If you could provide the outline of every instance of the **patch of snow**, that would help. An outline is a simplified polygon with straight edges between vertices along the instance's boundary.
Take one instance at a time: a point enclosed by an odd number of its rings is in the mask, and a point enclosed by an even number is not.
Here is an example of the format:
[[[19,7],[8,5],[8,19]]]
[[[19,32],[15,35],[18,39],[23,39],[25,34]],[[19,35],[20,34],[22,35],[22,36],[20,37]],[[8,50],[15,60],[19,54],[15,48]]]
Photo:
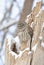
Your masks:
[[[33,28],[33,24],[34,26],[33,21],[30,26],[31,27]]]
[[[24,49],[27,50],[29,50],[29,48]]]
[[[14,37],[8,32],[7,31],[6,38],[8,39]]]
[[[12,44],[11,40],[12,40],[9,36],[8,40],[9,50],[10,50]]]
[[[9,50],[11,50],[11,45],[12,47],[13,42],[16,43],[16,47],[18,50],[19,52],[20,42],[19,37],[17,35],[14,39],[12,36],[8,36],[7,38],[8,40]]]
[[[27,48],[22,51],[20,51],[19,58],[21,57],[24,52],[29,50],[29,48]]]
[[[29,19],[28,18],[24,21],[27,23]]]
[[[12,55],[13,57],[14,55],[16,60],[19,56],[19,59],[25,51],[29,50],[29,48],[27,48],[22,51],[19,51],[19,54],[14,53],[16,52],[10,51],[10,52]]]
[[[12,35],[10,35],[9,32],[6,36],[6,39],[8,39],[8,44],[6,45],[9,45],[9,51],[12,44],[11,42],[12,40]]]
[[[39,15],[42,11],[43,9],[44,11],[44,7],[43,5],[39,12],[36,16],[37,18]]]
[[[34,37],[32,39],[34,42]]]
[[[32,22],[30,26],[31,27],[33,28],[36,24],[35,22]]]
[[[8,52],[12,54],[12,56],[15,56],[15,60],[18,56],[15,52],[12,51]]]
[[[17,59],[19,57],[20,58],[25,51],[29,50],[29,48],[24,49],[23,51],[19,50],[19,54],[17,54],[11,50],[10,48],[11,47],[12,41],[14,42],[16,42],[16,47],[17,47],[17,49],[19,48],[20,45],[20,40],[19,40],[19,37],[17,36],[14,39],[13,37],[10,37],[8,38],[9,50],[10,52],[8,52],[12,54],[12,56],[15,56],[15,59]],[[12,41],[11,40],[12,40]]]
[[[29,17],[32,15],[30,14],[28,15],[27,16],[27,17],[25,21],[27,23],[29,19]]]
[[[38,44],[37,44],[31,49],[35,52]]]
[[[16,36],[13,40],[15,41],[17,49],[19,50],[20,44],[20,40],[18,36]]]
[[[29,18],[31,14],[30,14],[26,16],[28,17],[26,18]]]
[[[14,39],[12,36],[8,35],[6,38],[8,39],[9,50],[11,50],[11,47],[14,41],[16,43],[16,47],[19,51],[20,43],[20,41],[18,36],[17,35]]]
[[[39,36],[39,39],[42,40],[42,36]]]
[[[41,46],[44,47],[44,42],[43,43],[42,41]]]
[[[16,43],[19,43],[20,41],[18,36],[17,35],[14,39]]]
[[[32,54],[32,51],[30,51],[29,50],[28,55]]]
[[[10,37],[8,38],[9,50],[10,52],[8,52],[12,54],[12,56],[15,56],[15,59],[19,57],[20,58],[25,51],[29,50],[29,48],[24,49],[23,51],[19,50],[19,54],[17,54],[11,50],[10,48],[11,47],[12,41],[14,42],[16,42],[16,47],[17,47],[17,49],[19,48],[20,45],[20,40],[19,40],[19,37],[17,36],[14,39],[13,37]],[[11,41],[11,40],[13,40]]]
[[[36,16],[37,18],[41,12],[41,8],[39,12]]]

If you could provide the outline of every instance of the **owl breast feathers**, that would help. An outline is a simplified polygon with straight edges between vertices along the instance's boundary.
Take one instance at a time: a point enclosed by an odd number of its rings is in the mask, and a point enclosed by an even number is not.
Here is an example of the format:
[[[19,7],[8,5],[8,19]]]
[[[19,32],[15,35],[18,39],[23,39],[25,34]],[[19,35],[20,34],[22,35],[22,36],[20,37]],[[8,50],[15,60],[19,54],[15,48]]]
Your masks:
[[[19,22],[21,23],[18,23],[17,27],[17,31],[16,31],[18,36],[19,36],[21,42],[25,42],[31,37],[32,39],[33,34],[33,30],[32,29],[28,24],[24,22]]]

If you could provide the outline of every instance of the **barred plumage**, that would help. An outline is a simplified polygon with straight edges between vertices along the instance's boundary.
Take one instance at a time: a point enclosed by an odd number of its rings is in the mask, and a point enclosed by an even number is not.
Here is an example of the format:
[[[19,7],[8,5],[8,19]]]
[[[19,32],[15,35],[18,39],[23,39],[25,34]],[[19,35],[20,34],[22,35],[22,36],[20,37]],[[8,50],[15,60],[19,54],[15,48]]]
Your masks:
[[[16,31],[18,36],[19,36],[21,42],[25,42],[29,40],[30,36],[32,39],[33,33],[33,31],[31,27],[25,22],[19,22],[17,26],[17,31]]]
[[[30,36],[27,31],[23,31],[25,32],[19,32],[19,34],[18,34],[21,42],[25,42],[29,40]]]

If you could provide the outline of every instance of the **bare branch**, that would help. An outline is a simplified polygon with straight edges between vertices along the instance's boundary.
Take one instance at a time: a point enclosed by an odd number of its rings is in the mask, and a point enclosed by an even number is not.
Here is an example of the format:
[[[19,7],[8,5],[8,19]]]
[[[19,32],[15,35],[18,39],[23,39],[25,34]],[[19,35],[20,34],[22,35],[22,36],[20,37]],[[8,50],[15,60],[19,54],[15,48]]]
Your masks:
[[[35,7],[34,7],[32,11],[27,17],[26,21],[25,22],[29,24],[30,24],[34,21],[35,17],[39,12],[41,7],[41,1],[39,2],[37,2]]]
[[[6,8],[6,10],[4,14],[3,18],[0,22],[1,24],[5,19],[9,20],[11,13],[13,5],[14,0],[11,2],[11,5],[9,9]],[[7,18],[6,16],[8,12],[9,14],[9,16]]]
[[[12,21],[8,22],[7,24],[0,26],[0,31],[3,30],[4,30],[15,24],[19,23],[18,22]]]

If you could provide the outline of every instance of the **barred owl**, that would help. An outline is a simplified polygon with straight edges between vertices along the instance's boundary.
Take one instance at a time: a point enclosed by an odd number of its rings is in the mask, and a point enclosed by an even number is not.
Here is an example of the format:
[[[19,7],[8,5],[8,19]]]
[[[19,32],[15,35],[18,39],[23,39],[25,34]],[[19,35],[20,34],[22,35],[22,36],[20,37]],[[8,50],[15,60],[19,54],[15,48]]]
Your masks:
[[[31,27],[25,22],[18,22],[17,26],[16,35],[18,35],[20,39],[21,42],[27,42],[31,37],[32,39],[33,33],[33,31]]]

